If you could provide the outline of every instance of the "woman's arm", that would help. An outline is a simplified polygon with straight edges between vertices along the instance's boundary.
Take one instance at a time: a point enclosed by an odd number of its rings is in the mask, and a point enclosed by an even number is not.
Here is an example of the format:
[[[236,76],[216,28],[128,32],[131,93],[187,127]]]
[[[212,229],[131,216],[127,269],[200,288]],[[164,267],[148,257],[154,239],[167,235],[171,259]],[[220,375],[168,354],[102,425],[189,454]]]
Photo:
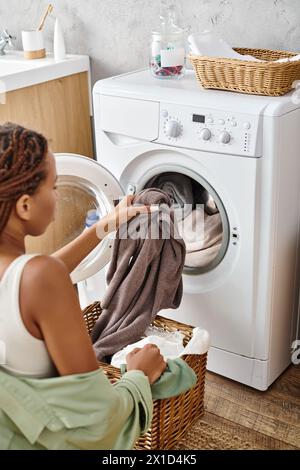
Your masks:
[[[96,224],[84,231],[77,237],[72,241],[51,255],[56,258],[57,258],[64,263],[67,269],[70,274],[90,252],[103,240],[97,234],[99,230],[99,226],[102,225],[104,228],[106,224],[105,219],[102,219]],[[100,230],[101,233],[101,227]]]
[[[77,296],[64,263],[51,257],[45,256],[36,256],[26,264],[22,277],[20,289],[20,309],[23,322],[27,330],[34,336],[45,341],[50,356],[55,365],[59,375],[68,375],[89,372],[98,369],[99,365],[82,314]],[[136,349],[127,356],[128,371],[133,370],[142,370],[148,377],[151,384],[165,371],[166,364],[157,347],[153,345],[147,345],[142,349]]]
[[[31,334],[45,341],[48,351],[60,376],[93,371],[98,368],[98,363],[93,349],[91,340],[87,331],[75,289],[71,282],[69,274],[64,263],[49,256],[36,256],[26,264],[21,281],[20,292],[20,308],[24,325]]]
[[[140,213],[143,213],[154,210],[158,210],[156,206],[152,207],[143,205],[137,206],[132,206],[132,200],[134,196],[130,195],[125,197],[111,212],[97,223],[84,232],[71,242],[51,255],[61,260],[66,266],[70,274],[79,264],[102,240],[106,235],[116,230],[123,223]]]

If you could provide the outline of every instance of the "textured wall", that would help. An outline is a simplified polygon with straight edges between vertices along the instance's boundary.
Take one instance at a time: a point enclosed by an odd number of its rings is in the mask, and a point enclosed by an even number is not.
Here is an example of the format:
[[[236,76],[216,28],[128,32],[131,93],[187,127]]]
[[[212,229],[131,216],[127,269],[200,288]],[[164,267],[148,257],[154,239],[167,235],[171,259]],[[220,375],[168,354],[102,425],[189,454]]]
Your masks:
[[[51,0],[55,8],[45,27],[46,46],[48,51],[52,50],[53,38],[54,16],[59,16],[65,32],[67,52],[72,53],[87,54],[91,57],[93,83],[98,79],[147,66],[150,33],[158,18],[160,0]],[[175,0],[181,25],[190,26],[192,32],[197,32],[210,28],[214,28],[233,45],[273,48],[292,50],[300,50],[300,0]],[[21,49],[20,30],[35,28],[45,7],[50,0],[0,0],[0,29],[6,28],[17,37],[16,48]]]

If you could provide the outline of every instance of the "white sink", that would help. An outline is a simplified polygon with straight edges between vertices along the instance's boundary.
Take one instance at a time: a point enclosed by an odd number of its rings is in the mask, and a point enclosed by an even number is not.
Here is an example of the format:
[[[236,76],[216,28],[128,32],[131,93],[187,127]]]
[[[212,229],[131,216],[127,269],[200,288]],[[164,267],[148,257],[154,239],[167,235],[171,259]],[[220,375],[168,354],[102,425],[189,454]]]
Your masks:
[[[23,51],[18,51],[6,50],[6,54],[0,57],[0,87],[1,91],[10,91],[30,86],[73,74],[87,71],[89,74],[89,57],[85,55],[67,55],[65,59],[58,61],[55,60],[52,53],[47,53],[45,58],[29,60],[24,58]]]
[[[40,60],[29,60],[25,59],[21,51],[6,51],[6,55],[0,56],[0,78],[3,78],[9,75],[16,74],[23,71],[27,70],[31,70],[41,66]]]
[[[16,62],[5,61],[5,58],[3,61],[3,56],[1,56],[0,59],[0,78],[3,78],[9,75],[16,74],[25,70],[31,70],[32,66],[29,64],[24,64],[20,62],[14,61]]]

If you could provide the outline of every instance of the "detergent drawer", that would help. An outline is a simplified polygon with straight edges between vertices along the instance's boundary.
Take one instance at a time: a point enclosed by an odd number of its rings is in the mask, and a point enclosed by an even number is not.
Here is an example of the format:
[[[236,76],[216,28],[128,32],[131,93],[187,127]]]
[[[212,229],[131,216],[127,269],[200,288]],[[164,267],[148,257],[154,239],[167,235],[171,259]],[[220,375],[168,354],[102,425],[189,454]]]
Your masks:
[[[100,126],[103,131],[127,136],[143,140],[152,141],[158,139],[159,127],[159,102],[124,98],[120,97],[99,94],[100,104],[99,110],[100,112]]]

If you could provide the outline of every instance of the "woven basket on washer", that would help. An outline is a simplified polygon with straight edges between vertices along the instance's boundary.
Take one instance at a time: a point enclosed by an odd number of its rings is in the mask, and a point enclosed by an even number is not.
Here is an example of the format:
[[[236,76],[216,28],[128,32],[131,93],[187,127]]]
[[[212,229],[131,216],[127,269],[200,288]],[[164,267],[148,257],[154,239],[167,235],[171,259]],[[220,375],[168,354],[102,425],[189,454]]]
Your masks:
[[[253,62],[245,60],[200,56],[189,54],[188,58],[192,63],[196,73],[197,78],[204,88],[209,88],[235,91],[245,93],[273,96],[280,96],[290,91],[294,81],[300,79],[300,60],[292,62],[278,63],[272,62],[281,58],[289,58],[298,54],[296,53],[282,51],[262,49],[236,48],[234,50],[243,55],[247,54],[269,62]]]
[[[141,450],[146,450],[171,449],[197,418],[201,417],[204,411],[204,392],[206,365],[207,353],[200,355],[187,355],[183,357],[187,364],[194,369],[198,378],[196,385],[190,390],[176,397],[158,400],[154,400],[153,417],[151,427],[146,434],[141,437],[137,442],[135,448]],[[180,330],[184,335],[184,345],[191,339],[193,328],[184,324],[158,316],[152,324],[170,332]],[[89,334],[102,311],[100,302],[95,302],[86,308],[83,312],[84,317]],[[120,371],[119,369],[105,363],[101,363],[101,366],[110,380],[115,380],[120,378]]]

